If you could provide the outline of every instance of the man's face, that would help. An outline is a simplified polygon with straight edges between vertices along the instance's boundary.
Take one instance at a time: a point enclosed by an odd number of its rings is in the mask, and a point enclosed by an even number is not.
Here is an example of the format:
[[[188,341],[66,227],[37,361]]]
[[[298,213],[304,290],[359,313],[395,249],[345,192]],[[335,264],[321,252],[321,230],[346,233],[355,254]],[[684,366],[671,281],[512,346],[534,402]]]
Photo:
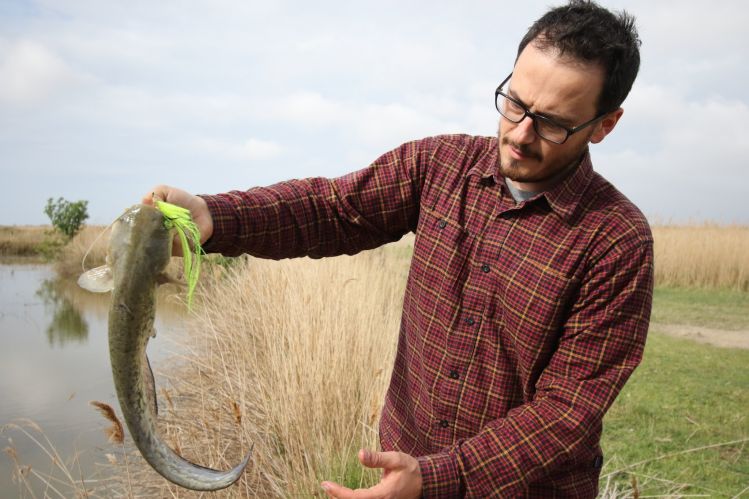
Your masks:
[[[543,52],[530,42],[519,56],[510,81],[505,92],[523,104],[531,111],[549,117],[559,124],[572,128],[594,118],[597,113],[596,104],[603,84],[604,70],[596,65],[584,65],[559,56],[552,51]],[[564,144],[555,144],[539,137],[535,132],[531,118],[526,116],[519,124],[500,117],[499,132],[499,168],[502,175],[511,179],[518,188],[538,192],[550,187],[549,180],[579,159],[589,141],[599,142],[609,132],[603,122],[599,122],[570,136]]]

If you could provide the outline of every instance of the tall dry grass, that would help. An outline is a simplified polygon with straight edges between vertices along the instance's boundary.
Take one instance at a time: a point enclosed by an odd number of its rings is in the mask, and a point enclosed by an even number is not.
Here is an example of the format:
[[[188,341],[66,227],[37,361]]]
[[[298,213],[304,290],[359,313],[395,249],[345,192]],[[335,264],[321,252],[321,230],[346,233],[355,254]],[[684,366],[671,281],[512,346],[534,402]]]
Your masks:
[[[749,291],[749,226],[721,226],[713,224],[673,225],[655,225],[653,227],[655,242],[655,281],[658,286],[709,288],[719,288]],[[86,260],[86,269],[103,264],[108,240],[106,232],[92,247],[93,242],[106,228],[98,226],[87,226],[61,249],[55,259],[56,270],[63,276],[70,277],[80,274],[83,255],[91,247],[91,251]],[[50,232],[50,227],[48,226],[0,227],[0,255],[34,255],[39,253],[40,246],[44,246],[45,234]]]
[[[109,240],[109,232],[105,226],[84,226],[60,251],[55,260],[55,270],[62,277],[77,277],[83,270],[83,264],[87,270],[104,264]],[[83,260],[85,254],[85,263]]]
[[[377,481],[378,472],[362,475],[355,454],[360,447],[378,448],[377,425],[394,358],[408,259],[396,255],[391,249],[385,248],[355,256],[320,260],[301,259],[277,262],[243,258],[226,270],[218,285],[208,285],[199,291],[199,300],[187,342],[190,350],[167,373],[170,389],[160,392],[160,416],[166,441],[185,456],[203,465],[226,469],[240,461],[243,453],[253,448],[252,462],[239,484],[222,493],[224,497],[309,497],[322,492],[318,483],[327,478],[364,486]],[[132,494],[163,497],[170,495],[186,496],[191,493],[168,484],[148,469],[130,465]]]
[[[41,248],[52,230],[50,226],[0,226],[0,256],[20,256],[25,257],[32,256],[36,256],[40,254]]]
[[[0,257],[43,257],[50,260],[54,260],[56,269],[61,276],[68,277],[80,273],[82,256],[91,248],[87,261],[88,267],[101,265],[104,261],[108,239],[108,234],[104,234],[97,241],[97,237],[105,231],[105,227],[99,226],[84,226],[70,241],[50,226],[0,226]]]
[[[662,225],[653,226],[655,262],[655,284],[661,286],[708,288],[719,288],[749,291],[749,226],[721,226],[705,224],[686,226]]]
[[[238,463],[245,452],[252,448],[254,458],[239,484],[219,493],[219,497],[278,497],[322,495],[318,483],[325,478],[365,486],[378,480],[378,472],[361,473],[355,455],[360,447],[376,448],[379,414],[395,351],[403,291],[410,253],[407,243],[347,257],[319,260],[300,259],[275,262],[241,257],[227,267],[213,266],[205,269],[186,337],[180,339],[180,349],[187,349],[169,366],[154,366],[159,376],[159,427],[167,443],[185,457],[205,466],[226,469]],[[746,289],[748,228],[686,227],[656,227],[654,231],[656,240],[656,269],[659,285],[725,285],[733,279]],[[148,467],[131,447],[116,447],[109,455],[118,476],[107,482],[104,495],[136,497],[191,497],[200,495],[169,484]],[[77,270],[90,241],[81,236],[66,254]],[[664,282],[663,272],[670,264],[675,276],[700,274],[693,267],[710,267],[703,278]],[[601,497],[633,497],[632,489],[624,490],[605,482]],[[714,275],[729,276],[715,281]]]
[[[69,498],[109,498],[113,489],[108,486],[109,478],[96,470],[88,470],[84,475],[80,462],[81,453],[75,453],[71,456],[63,456],[41,427],[31,420],[23,419],[0,426],[0,435],[7,443],[3,450],[11,464],[11,478],[18,488],[16,497],[25,498],[50,497]],[[43,465],[32,466],[23,462],[22,457],[16,447],[16,440],[26,439],[33,443],[39,454],[47,462]],[[115,454],[109,453],[106,458],[117,461]]]

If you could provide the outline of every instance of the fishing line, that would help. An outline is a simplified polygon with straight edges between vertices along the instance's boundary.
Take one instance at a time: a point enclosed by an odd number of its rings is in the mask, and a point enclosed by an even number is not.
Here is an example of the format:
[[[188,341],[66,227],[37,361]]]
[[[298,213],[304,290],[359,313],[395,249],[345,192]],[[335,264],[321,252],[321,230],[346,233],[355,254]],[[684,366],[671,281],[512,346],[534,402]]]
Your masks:
[[[84,273],[88,270],[85,267],[85,261],[90,252],[94,246],[102,236],[106,232],[111,229],[115,222],[120,218],[117,218],[101,231],[90,245],[84,254],[81,263],[82,269]]]

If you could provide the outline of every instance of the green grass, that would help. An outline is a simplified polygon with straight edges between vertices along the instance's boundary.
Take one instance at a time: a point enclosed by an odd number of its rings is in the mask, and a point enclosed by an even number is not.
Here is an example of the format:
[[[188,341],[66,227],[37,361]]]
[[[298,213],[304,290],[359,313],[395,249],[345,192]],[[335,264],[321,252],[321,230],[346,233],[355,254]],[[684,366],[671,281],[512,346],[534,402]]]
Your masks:
[[[627,470],[616,475],[617,483],[629,485],[632,474],[636,475],[641,496],[672,493],[678,488],[680,494],[706,494],[711,497],[733,497],[749,487],[749,350],[734,350],[712,347],[653,333],[649,337],[643,362],[606,416],[602,446],[606,457],[603,475],[619,470]],[[742,439],[743,443],[703,450],[657,459],[661,456]],[[669,307],[676,308],[678,297],[695,295],[666,292]],[[710,301],[705,307],[724,308],[740,315],[733,307]],[[651,460],[641,466],[626,467],[645,460]],[[704,318],[708,326],[716,326]]]
[[[654,294],[654,302],[651,320],[656,323],[681,324],[733,330],[744,330],[749,329],[749,293],[745,292],[729,290],[711,290],[656,287]]]
[[[381,470],[364,468],[358,459],[358,449],[353,448],[333,462],[327,469],[323,470],[318,476],[318,482],[327,481],[332,481],[353,490],[360,488],[368,488],[377,484],[380,480]]]
[[[734,350],[708,346],[651,332],[643,361],[606,416],[602,444],[606,460],[600,485],[603,493],[608,478],[612,478],[608,491],[619,490],[617,497],[632,497],[633,477],[640,496],[680,497],[691,495],[732,498],[741,493],[749,495],[749,445],[749,350]],[[654,314],[659,322],[696,325],[714,328],[738,329],[749,328],[749,293],[726,291],[658,288],[655,293]],[[336,468],[324,478],[333,477],[350,487],[373,484],[372,477],[362,477],[360,467],[354,456],[343,465]],[[745,442],[729,445],[716,445],[738,440]],[[394,251],[405,251],[395,246]]]

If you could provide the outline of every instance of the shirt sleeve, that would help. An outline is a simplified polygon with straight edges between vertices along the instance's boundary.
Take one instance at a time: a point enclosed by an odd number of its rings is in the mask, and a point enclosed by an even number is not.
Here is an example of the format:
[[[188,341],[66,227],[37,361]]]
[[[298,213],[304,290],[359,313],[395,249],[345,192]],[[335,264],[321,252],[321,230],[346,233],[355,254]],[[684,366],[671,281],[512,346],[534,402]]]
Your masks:
[[[405,144],[383,155],[367,168],[335,179],[312,178],[282,182],[268,187],[258,187],[245,191],[236,191],[215,195],[201,195],[206,201],[214,223],[214,232],[203,247],[208,252],[219,252],[229,256],[247,253],[259,257],[277,259],[303,256],[320,257],[354,253],[397,240],[406,233],[414,230],[417,224],[420,194],[432,139],[424,139]]]
[[[489,496],[514,497],[524,495],[527,485],[539,481],[549,474],[570,467],[578,467],[587,461],[592,466],[598,448],[599,430],[604,415],[642,357],[652,304],[653,269],[652,239],[649,228],[631,230],[616,240],[608,240],[605,251],[601,251],[580,285],[579,295],[562,330],[558,347],[536,383],[536,393],[532,401],[510,411],[506,417],[491,421],[474,437],[460,441],[442,453],[419,458],[423,482],[423,497]]]

